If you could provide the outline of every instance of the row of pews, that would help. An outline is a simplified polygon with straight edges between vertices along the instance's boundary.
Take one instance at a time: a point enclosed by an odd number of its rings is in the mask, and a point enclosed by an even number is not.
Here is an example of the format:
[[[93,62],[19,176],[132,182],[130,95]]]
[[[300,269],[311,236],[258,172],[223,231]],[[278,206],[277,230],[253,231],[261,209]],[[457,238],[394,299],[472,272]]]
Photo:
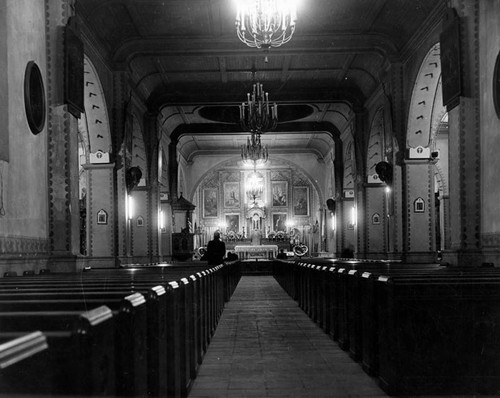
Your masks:
[[[0,395],[7,396],[14,394],[84,396],[186,397],[214,332],[225,303],[229,300],[240,278],[239,263],[234,262],[212,267],[196,265],[174,265],[131,267],[120,269],[93,269],[87,272],[34,275],[0,278]]]
[[[310,317],[362,366],[369,375],[377,377],[381,388],[390,395],[412,395],[485,394],[498,396],[500,392],[500,272],[498,268],[472,268],[444,267],[434,264],[408,264],[386,261],[311,258],[294,261],[274,261],[274,274],[277,281]]]

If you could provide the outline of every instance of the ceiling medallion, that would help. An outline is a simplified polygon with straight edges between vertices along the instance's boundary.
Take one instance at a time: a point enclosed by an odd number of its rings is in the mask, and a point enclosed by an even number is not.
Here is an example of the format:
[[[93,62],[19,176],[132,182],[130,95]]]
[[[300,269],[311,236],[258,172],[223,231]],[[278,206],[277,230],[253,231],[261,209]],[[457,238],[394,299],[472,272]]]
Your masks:
[[[243,102],[239,107],[240,113],[240,123],[243,129],[250,132],[251,136],[247,138],[247,143],[241,147],[241,155],[244,163],[257,165],[265,163],[268,159],[268,151],[267,146],[263,147],[261,143],[261,134],[267,131],[273,130],[277,124],[278,118],[277,103],[270,105],[268,93],[263,91],[263,85],[259,83],[253,84],[253,94],[247,93],[247,102]]]
[[[237,5],[236,26],[238,38],[244,43],[250,47],[268,49],[272,47],[278,47],[288,42],[294,33],[296,21],[296,10],[297,0],[236,0]]]

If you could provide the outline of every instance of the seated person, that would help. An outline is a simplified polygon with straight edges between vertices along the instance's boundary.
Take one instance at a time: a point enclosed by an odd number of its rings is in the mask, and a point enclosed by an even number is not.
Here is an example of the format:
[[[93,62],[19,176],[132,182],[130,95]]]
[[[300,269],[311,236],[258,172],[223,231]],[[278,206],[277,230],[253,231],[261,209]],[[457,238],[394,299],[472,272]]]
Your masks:
[[[226,247],[224,242],[220,240],[220,234],[217,230],[214,234],[214,239],[209,242],[207,246],[206,258],[208,265],[216,265],[223,264],[223,259],[226,253]]]
[[[234,253],[230,252],[227,255],[227,260],[229,261],[233,261],[238,260],[238,255]]]
[[[280,252],[278,253],[276,258],[279,259],[286,259],[287,257],[288,256],[284,253],[284,249],[280,249]]]

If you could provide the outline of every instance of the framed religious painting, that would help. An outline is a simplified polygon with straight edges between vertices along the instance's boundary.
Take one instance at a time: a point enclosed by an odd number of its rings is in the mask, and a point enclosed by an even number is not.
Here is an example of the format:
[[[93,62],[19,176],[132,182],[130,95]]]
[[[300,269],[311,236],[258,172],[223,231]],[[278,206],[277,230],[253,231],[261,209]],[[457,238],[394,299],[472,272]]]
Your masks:
[[[224,182],[224,208],[231,209],[240,209],[240,186],[239,182]]]
[[[288,185],[287,181],[272,181],[271,185],[272,195],[272,207],[284,207],[288,206]]]
[[[227,214],[225,215],[226,229],[226,233],[232,232],[236,235],[238,233],[240,228],[239,225],[239,214]]]
[[[309,187],[305,186],[297,186],[293,188],[293,208],[295,216],[309,216]]]
[[[218,211],[218,188],[204,188],[203,191],[203,218],[216,218]]]
[[[272,217],[272,221],[273,223],[272,228],[275,233],[282,232],[286,232],[287,217],[287,213],[273,213]]]

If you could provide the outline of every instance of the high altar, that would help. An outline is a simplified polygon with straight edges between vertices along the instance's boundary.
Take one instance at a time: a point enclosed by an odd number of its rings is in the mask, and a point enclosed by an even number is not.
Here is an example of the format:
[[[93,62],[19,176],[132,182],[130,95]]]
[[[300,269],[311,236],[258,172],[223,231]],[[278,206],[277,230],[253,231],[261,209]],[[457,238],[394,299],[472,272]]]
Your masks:
[[[248,219],[252,229],[250,233],[250,244],[237,244],[234,249],[239,258],[243,260],[250,259],[271,259],[275,258],[278,252],[278,245],[274,244],[262,244],[262,237],[263,221],[266,217],[265,208],[261,207],[255,202],[246,212],[246,218]]]

